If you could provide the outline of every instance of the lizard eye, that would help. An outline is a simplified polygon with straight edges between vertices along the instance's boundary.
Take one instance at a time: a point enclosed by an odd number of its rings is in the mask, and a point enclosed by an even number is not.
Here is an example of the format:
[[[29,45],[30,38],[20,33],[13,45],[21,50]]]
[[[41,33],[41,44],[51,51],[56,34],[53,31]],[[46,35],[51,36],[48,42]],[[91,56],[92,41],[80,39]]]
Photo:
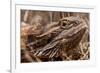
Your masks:
[[[62,26],[66,26],[66,22],[65,24],[63,21]]]
[[[63,28],[67,28],[69,26],[70,22],[69,20],[63,20],[62,22],[61,20],[60,26]]]
[[[64,21],[65,22],[61,22],[61,26],[62,28],[66,28],[66,26],[68,26],[66,22]]]

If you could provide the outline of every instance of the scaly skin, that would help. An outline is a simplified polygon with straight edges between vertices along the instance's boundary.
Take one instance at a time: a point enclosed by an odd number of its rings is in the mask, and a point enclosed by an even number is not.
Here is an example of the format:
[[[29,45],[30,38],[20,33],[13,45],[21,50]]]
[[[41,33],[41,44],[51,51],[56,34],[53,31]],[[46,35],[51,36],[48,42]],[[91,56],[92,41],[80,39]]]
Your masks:
[[[59,56],[60,52],[63,48],[66,48],[67,50],[72,49],[78,46],[78,45],[82,39],[83,36],[87,28],[85,21],[81,18],[75,17],[68,17],[61,19],[58,24],[57,26],[53,28],[51,28],[50,30],[43,34],[39,36],[41,36],[41,37],[50,35],[51,33],[51,36],[48,38],[52,37],[52,34],[53,32],[57,33],[57,35],[53,37],[53,38],[50,42],[40,49],[39,49],[34,53],[33,54],[38,57],[45,57],[50,58]],[[56,30],[62,30],[58,33],[59,32],[55,32]],[[59,27],[59,29],[55,29],[55,30],[52,29],[56,28],[57,27]],[[44,41],[41,41],[42,44]],[[49,31],[52,30],[53,31]]]

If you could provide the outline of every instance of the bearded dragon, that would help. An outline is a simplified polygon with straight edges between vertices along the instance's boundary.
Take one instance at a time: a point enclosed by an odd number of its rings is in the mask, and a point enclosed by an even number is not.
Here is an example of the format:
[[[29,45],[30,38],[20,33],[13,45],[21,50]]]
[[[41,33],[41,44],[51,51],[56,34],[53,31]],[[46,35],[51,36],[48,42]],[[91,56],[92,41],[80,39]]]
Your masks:
[[[65,17],[67,18],[62,18],[61,21],[60,19],[58,23],[54,25],[54,27],[53,26],[53,25],[50,26],[54,28],[52,28],[49,27],[50,30],[46,32],[41,35],[40,35],[37,37],[43,38],[45,36],[50,36],[46,38],[52,38],[52,40],[47,44],[40,49],[37,49],[33,54],[34,56],[41,57],[45,57],[49,58],[58,57],[60,55],[60,51],[66,48],[68,50],[72,49],[78,46],[80,42],[81,41],[84,34],[87,28],[86,23],[82,18],[76,17]],[[42,44],[44,41],[41,41]],[[53,33],[55,34],[52,34]]]

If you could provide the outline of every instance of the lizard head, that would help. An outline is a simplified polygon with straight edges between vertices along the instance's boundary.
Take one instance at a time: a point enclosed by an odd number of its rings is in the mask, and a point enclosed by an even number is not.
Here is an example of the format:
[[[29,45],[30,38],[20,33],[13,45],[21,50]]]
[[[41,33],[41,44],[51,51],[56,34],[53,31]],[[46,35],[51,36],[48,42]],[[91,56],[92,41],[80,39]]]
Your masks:
[[[59,20],[59,24],[61,27],[61,28],[69,30],[71,28],[76,27],[82,24],[84,26],[86,26],[86,24],[84,20],[82,18],[78,17],[72,17],[74,16],[70,17],[66,17]]]
[[[57,39],[61,39],[61,42],[64,44],[66,44],[66,47],[69,48],[73,48],[77,46],[82,39],[83,36],[87,29],[87,25],[85,21],[81,18],[77,17],[67,17],[62,19],[61,19],[59,23],[61,26],[61,28],[65,29],[65,30],[61,32],[58,36],[58,37],[55,38]]]
[[[59,31],[61,27],[62,31],[59,33],[58,34],[58,35],[54,37],[51,41],[51,42],[46,45],[41,49],[35,52],[34,55],[37,56],[41,56],[51,58],[57,55],[58,57],[59,54],[58,53],[62,50],[60,49],[65,49],[66,47],[67,51],[69,49],[75,48],[80,42],[81,41],[84,34],[87,28],[85,21],[81,18],[73,17],[68,17],[61,19],[58,24],[60,26]],[[55,30],[59,30],[57,29],[59,28],[55,29]],[[53,29],[52,33],[54,31]],[[47,35],[49,34],[44,34]],[[49,33],[51,33],[50,31]]]

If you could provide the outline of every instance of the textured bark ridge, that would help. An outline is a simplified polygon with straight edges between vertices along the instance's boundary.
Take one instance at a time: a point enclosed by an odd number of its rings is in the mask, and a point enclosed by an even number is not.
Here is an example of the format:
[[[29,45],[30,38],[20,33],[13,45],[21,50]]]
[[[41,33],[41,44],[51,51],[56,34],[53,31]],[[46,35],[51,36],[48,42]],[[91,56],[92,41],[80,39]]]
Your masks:
[[[42,20],[44,19],[40,16],[44,16],[42,15],[44,14],[40,15],[39,16],[40,12],[38,15],[34,16],[30,23],[23,22],[24,20],[28,20],[24,17],[23,21],[21,28],[21,60],[22,63],[33,62],[37,62],[52,61],[56,61],[73,60],[85,60],[89,59],[89,27],[86,20],[84,19],[88,19],[87,17],[83,16],[80,14],[78,14],[79,16],[74,16],[74,13],[70,13],[66,13],[66,15],[68,14],[68,16],[66,16],[65,17],[65,13],[60,13],[61,17],[55,22],[52,21],[53,17],[51,18],[50,19],[50,23],[47,23],[48,20]],[[27,10],[25,14],[27,14],[29,13]],[[54,13],[50,13],[51,16]],[[29,18],[28,15],[23,15],[26,16]],[[81,16],[82,16],[83,17],[79,17]]]

